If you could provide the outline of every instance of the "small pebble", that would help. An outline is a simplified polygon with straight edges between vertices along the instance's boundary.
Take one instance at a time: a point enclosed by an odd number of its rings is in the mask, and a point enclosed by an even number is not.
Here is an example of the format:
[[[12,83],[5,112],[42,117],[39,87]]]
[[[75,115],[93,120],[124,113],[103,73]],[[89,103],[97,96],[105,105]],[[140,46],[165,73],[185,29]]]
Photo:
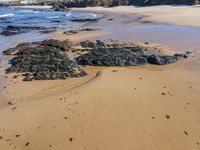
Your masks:
[[[25,146],[29,146],[30,143],[28,141],[25,145]]]

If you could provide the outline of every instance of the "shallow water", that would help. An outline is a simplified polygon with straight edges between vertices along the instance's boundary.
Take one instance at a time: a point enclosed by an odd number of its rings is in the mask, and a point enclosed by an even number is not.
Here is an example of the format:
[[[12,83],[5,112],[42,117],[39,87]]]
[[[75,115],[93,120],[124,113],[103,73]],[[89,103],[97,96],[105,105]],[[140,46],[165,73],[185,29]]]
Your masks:
[[[103,31],[110,32],[113,34],[100,38],[105,40],[109,39],[118,40],[139,41],[145,41],[149,42],[162,44],[166,45],[175,50],[179,51],[183,51],[196,49],[200,49],[200,45],[199,41],[200,37],[200,28],[196,27],[184,26],[172,25],[168,24],[152,23],[142,23],[138,21],[138,16],[134,15],[127,15],[113,14],[108,18],[114,18],[111,22],[106,19],[101,23],[101,22],[95,24],[96,27],[99,28],[101,27]]]
[[[162,24],[139,24],[134,26],[119,28],[115,33],[110,36],[106,37],[108,39],[128,40],[139,41],[145,41],[157,43],[162,43],[168,45],[172,48],[176,50],[183,50],[183,51],[191,49],[196,49],[200,48],[200,42],[199,44],[200,34],[200,28],[195,27],[181,26]]]

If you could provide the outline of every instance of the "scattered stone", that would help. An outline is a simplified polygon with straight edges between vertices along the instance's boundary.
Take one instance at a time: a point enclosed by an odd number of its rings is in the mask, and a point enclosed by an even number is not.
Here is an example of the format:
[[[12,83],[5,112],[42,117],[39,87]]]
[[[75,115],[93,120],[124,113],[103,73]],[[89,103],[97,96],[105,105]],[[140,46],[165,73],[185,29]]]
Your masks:
[[[0,140],[4,139],[3,138],[3,136],[0,136]]]
[[[198,142],[195,143],[198,145],[200,145],[200,143]]]
[[[69,118],[65,116],[64,119],[68,120],[67,119]]]
[[[8,103],[9,105],[13,105],[13,104],[10,100]]]
[[[15,135],[17,138],[21,136],[19,135]]]
[[[28,141],[25,145],[25,146],[29,146],[30,144]]]
[[[73,138],[69,138],[69,141],[72,142],[73,140]]]
[[[188,136],[189,135],[187,131],[184,131],[184,134]]]
[[[162,95],[166,95],[163,91],[162,94]]]
[[[155,119],[155,117],[152,117],[152,119]]]
[[[169,115],[165,115],[166,119],[170,119],[170,116]]]

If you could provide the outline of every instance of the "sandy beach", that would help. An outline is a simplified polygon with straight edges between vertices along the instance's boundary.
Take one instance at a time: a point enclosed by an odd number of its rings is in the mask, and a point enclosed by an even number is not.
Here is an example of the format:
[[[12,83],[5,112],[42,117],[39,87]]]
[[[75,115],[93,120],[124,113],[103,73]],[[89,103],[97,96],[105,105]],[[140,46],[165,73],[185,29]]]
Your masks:
[[[182,39],[183,45],[175,41],[174,47],[167,43],[172,41],[167,38],[165,43],[156,43],[150,42],[147,46],[155,49],[164,54],[170,54],[176,52],[175,46],[181,49],[185,46],[194,52],[191,57],[173,64],[161,66],[153,65],[147,65],[139,67],[95,67],[87,66],[83,68],[88,74],[84,77],[65,80],[47,81],[39,81],[23,82],[21,77],[13,78],[15,74],[3,75],[5,83],[0,92],[0,150],[60,150],[126,150],[130,149],[147,150],[200,150],[200,133],[199,129],[200,123],[200,57],[198,49],[198,43],[193,47],[186,39]],[[88,25],[93,28],[102,27],[100,31],[83,32],[75,35],[66,36],[57,31],[51,38],[62,40],[67,39],[71,40],[76,47],[79,41],[87,39],[93,40],[98,39],[103,39],[116,33],[122,37],[129,36],[121,31],[108,30],[108,19],[113,18],[112,28],[126,26],[128,22],[127,31],[132,28],[131,20],[132,15],[136,15],[143,20],[136,21],[137,25],[146,22],[151,22],[171,24],[185,26],[200,27],[200,22],[199,18],[200,12],[200,8],[192,6],[162,6],[137,8],[128,6],[130,7],[102,8],[90,8],[74,9],[74,11],[83,11],[105,13],[106,17],[95,24]],[[144,45],[146,41],[136,40],[138,45]],[[123,16],[120,24],[117,20]],[[151,41],[152,34],[147,42]]]

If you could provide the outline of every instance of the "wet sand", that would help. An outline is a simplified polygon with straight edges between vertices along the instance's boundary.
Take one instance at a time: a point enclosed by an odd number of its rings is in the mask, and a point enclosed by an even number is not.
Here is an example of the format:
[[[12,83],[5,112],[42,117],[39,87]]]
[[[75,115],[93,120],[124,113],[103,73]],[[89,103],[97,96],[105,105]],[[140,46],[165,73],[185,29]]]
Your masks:
[[[88,76],[82,78],[65,80],[51,81],[44,81],[22,82],[22,77],[13,78],[14,74],[10,74],[4,79],[7,81],[5,86],[1,92],[0,127],[0,149],[13,150],[23,150],[27,149],[32,150],[44,150],[48,149],[59,150],[69,149],[92,150],[102,150],[106,149],[113,150],[133,149],[148,150],[167,150],[171,149],[192,150],[198,150],[200,147],[200,134],[199,130],[200,120],[200,100],[199,102],[200,94],[200,66],[200,58],[199,51],[194,50],[192,57],[174,64],[163,66],[147,65],[140,67],[85,67]],[[113,35],[114,30],[111,33],[104,30],[108,24],[105,19],[95,24],[89,26],[101,26],[102,32],[90,32],[69,36],[75,45],[80,40],[84,40],[83,35],[87,39],[105,39]],[[172,46],[160,43],[149,42],[148,47],[154,47],[161,52],[166,53],[173,52]],[[59,32],[53,38],[62,39],[66,37],[61,37]],[[145,41],[140,40],[137,44],[144,44]],[[121,36],[125,37],[126,33],[121,32]],[[172,11],[170,6],[168,11]],[[153,8],[146,8],[147,10]],[[116,15],[116,13],[112,17]]]

